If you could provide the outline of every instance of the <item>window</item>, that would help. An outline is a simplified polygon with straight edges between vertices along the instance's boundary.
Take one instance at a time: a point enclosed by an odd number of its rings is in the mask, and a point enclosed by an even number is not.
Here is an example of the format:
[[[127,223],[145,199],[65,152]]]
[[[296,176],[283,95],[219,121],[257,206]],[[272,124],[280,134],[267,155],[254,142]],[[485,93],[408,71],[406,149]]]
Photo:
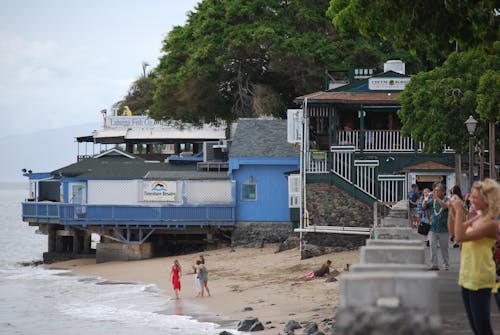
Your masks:
[[[301,194],[301,184],[300,175],[298,174],[290,174],[288,178],[289,208],[300,208]]]
[[[245,201],[256,201],[256,184],[252,183],[244,183],[246,184],[242,184],[242,200]]]

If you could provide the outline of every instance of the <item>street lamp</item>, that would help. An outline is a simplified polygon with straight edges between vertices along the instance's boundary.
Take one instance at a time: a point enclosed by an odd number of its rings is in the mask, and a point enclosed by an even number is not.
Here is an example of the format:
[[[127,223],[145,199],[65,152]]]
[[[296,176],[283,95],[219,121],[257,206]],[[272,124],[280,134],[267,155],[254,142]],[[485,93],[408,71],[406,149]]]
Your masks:
[[[469,189],[472,185],[473,179],[473,135],[477,125],[478,121],[474,119],[472,115],[471,114],[465,123],[467,130],[469,134],[469,185]]]

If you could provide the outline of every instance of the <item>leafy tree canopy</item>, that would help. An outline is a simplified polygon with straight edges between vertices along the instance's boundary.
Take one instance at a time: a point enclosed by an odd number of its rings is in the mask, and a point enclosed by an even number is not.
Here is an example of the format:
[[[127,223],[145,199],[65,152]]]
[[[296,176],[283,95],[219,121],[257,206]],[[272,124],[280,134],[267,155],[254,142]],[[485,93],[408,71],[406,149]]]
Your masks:
[[[118,110],[118,114],[123,114],[126,105],[129,108],[133,115],[145,115],[149,109],[153,102],[153,96],[156,89],[155,76],[156,78],[154,71],[147,71],[148,64],[145,61],[142,65],[142,75],[133,83],[124,99],[119,103]]]
[[[355,31],[341,38],[333,28],[330,20],[325,14],[329,4],[328,0],[279,1],[275,0],[206,0],[199,3],[195,11],[190,13],[186,26],[176,26],[163,42],[163,55],[157,68],[157,88],[150,114],[155,119],[195,122],[214,122],[219,119],[231,121],[240,117],[250,117],[263,114],[283,116],[287,107],[292,107],[295,97],[321,89],[324,70],[329,67],[346,68],[361,66],[380,68],[386,59],[401,58],[409,63],[409,68],[422,69],[422,64],[418,58],[405,52],[395,52],[391,44],[378,38],[365,38]]]
[[[414,76],[399,97],[402,107],[398,114],[404,124],[402,129],[405,136],[410,134],[418,141],[424,141],[426,144],[425,151],[437,153],[441,152],[445,144],[449,145],[458,152],[467,152],[468,134],[464,123],[471,114],[477,119],[489,120],[493,119],[500,120],[498,109],[498,69],[500,69],[500,60],[499,53],[490,54],[482,49],[473,49],[469,51],[452,53],[443,65],[428,72],[422,72]],[[475,133],[479,138],[483,138],[487,132],[487,122],[480,122]],[[497,85],[495,89],[488,85]]]
[[[471,0],[423,0],[419,1],[409,0],[395,0],[391,1],[375,0],[332,0],[328,13],[337,29],[342,32],[358,31],[366,37],[379,37],[387,41],[393,42],[397,49],[407,49],[420,57],[425,57],[430,67],[440,65],[450,53],[456,50],[463,51],[477,47],[491,47],[494,42],[498,40],[500,16],[498,14],[498,0],[485,0],[481,1]]]

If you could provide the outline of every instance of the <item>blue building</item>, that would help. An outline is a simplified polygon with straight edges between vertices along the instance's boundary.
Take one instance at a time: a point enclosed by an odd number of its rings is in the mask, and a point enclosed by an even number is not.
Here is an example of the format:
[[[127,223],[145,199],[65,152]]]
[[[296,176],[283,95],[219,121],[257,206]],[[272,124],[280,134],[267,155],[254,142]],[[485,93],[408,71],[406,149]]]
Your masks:
[[[254,234],[256,239],[261,239],[265,242],[277,242],[285,237],[291,229],[290,218],[288,182],[287,174],[299,170],[299,153],[293,144],[287,142],[287,125],[286,120],[252,119],[239,119],[229,152],[229,173],[232,179],[236,184],[236,222],[238,231]],[[276,231],[276,236],[260,235],[266,231]]]
[[[97,235],[100,240],[96,247],[97,261],[139,259],[164,254],[201,249],[233,243],[235,238],[269,242],[280,242],[288,237],[291,230],[287,174],[299,170],[299,154],[294,145],[286,142],[287,124],[285,120],[243,119],[237,123],[232,140],[202,141],[195,146],[204,150],[183,159],[182,155],[166,161],[151,161],[130,152],[114,148],[93,156],[79,156],[78,162],[48,173],[26,173],[30,180],[30,195],[28,200],[22,204],[23,220],[39,227],[40,231],[48,235],[48,252],[44,258],[49,259],[62,254],[71,257],[83,254],[91,254],[91,236]],[[127,147],[134,148],[129,141]]]

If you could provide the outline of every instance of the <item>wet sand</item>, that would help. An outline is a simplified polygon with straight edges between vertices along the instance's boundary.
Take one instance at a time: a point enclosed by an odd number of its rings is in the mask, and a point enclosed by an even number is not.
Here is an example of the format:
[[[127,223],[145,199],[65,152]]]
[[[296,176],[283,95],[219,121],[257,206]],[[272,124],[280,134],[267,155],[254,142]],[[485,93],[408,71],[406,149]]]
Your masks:
[[[318,269],[327,259],[332,261],[331,269],[342,272],[347,264],[359,263],[359,251],[336,252],[300,261],[298,248],[276,253],[278,246],[273,244],[259,248],[226,248],[204,252],[209,279],[208,284],[211,293],[210,297],[195,297],[193,266],[200,253],[178,256],[156,258],[148,260],[96,264],[94,259],[80,259],[50,264],[49,268],[63,268],[68,269],[79,275],[96,276],[110,282],[130,282],[155,284],[171,298],[175,297],[169,277],[171,266],[176,258],[182,266],[182,281],[181,299],[169,301],[167,310],[163,313],[189,315],[201,321],[215,322],[229,328],[235,328],[238,321],[250,316],[257,317],[267,329],[257,334],[278,334],[289,320],[304,321],[315,321],[322,329],[328,326],[323,320],[333,318],[339,303],[339,282],[325,282],[325,277],[306,281],[305,273]],[[252,311],[244,311],[244,307],[250,307]]]

